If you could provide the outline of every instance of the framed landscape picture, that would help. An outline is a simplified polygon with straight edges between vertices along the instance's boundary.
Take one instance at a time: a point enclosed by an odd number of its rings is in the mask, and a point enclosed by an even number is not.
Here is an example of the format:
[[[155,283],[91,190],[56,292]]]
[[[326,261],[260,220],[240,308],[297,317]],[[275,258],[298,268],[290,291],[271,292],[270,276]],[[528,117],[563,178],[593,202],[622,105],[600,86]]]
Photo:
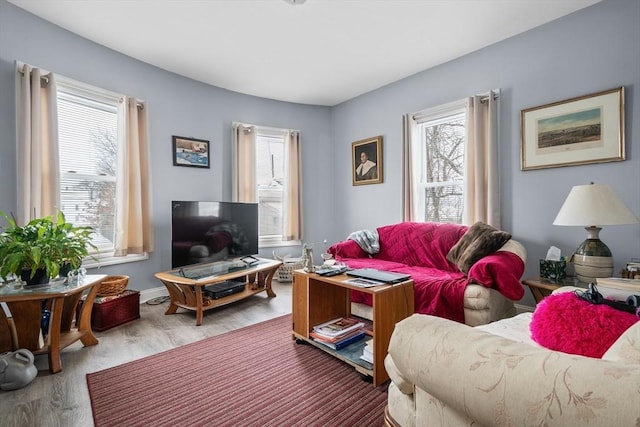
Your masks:
[[[172,137],[173,147],[173,166],[181,166],[205,168],[210,168],[210,147],[209,142],[210,141],[186,137],[174,136]]]
[[[613,89],[532,108],[521,111],[521,170],[527,170],[625,160],[624,121],[624,87]]]
[[[382,157],[382,136],[373,137],[352,143],[352,173],[353,185],[375,184],[383,182]]]

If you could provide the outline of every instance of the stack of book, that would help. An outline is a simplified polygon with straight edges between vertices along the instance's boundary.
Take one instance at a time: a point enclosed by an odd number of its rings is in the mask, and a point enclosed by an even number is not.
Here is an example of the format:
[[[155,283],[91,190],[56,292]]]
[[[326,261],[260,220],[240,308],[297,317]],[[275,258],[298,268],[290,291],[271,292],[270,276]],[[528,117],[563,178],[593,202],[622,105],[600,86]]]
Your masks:
[[[366,343],[366,344],[363,350],[363,354],[360,358],[365,361],[372,364],[374,363],[373,352],[373,338]]]
[[[630,295],[640,295],[640,279],[634,279],[610,277],[610,278],[596,278],[598,292],[602,294],[603,297],[618,301],[626,301]]]
[[[365,324],[356,318],[346,317],[342,317],[314,326],[313,330],[310,334],[313,340],[335,350],[338,350],[362,339],[366,334],[363,329]]]

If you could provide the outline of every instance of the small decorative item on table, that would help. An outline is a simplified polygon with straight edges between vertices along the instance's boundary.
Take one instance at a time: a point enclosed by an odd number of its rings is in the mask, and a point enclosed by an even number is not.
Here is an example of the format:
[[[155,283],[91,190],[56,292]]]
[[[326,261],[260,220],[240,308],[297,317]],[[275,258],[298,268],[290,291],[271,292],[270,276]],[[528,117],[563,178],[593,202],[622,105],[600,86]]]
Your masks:
[[[564,259],[557,261],[552,260],[540,259],[540,276],[547,279],[555,281],[560,281],[566,278],[566,274],[565,270],[566,266],[566,262]]]

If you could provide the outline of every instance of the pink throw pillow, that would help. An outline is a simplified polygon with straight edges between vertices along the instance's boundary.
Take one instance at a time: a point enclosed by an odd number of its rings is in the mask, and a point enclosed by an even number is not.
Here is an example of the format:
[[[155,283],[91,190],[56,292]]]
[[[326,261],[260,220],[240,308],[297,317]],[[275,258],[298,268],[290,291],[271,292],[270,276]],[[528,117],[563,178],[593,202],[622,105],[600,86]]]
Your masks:
[[[590,357],[600,358],[625,330],[639,320],[636,315],[612,308],[603,304],[598,305],[590,303],[581,299],[573,292],[566,292],[548,296],[538,304],[531,320],[530,329],[533,340],[542,346],[553,350]]]

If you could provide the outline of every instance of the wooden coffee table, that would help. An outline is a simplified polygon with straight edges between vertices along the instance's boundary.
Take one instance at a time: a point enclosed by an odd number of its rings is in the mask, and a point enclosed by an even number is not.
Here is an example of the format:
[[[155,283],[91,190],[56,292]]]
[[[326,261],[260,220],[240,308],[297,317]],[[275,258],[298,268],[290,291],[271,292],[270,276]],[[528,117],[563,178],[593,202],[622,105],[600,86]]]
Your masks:
[[[358,372],[372,378],[374,387],[383,384],[389,377],[384,366],[384,359],[387,353],[389,342],[396,323],[414,313],[414,285],[412,280],[392,285],[386,284],[369,288],[361,288],[344,282],[353,278],[344,274],[330,277],[325,277],[312,273],[306,273],[302,270],[295,270],[294,275],[292,302],[293,338],[313,345],[352,365]],[[361,291],[372,295],[373,303],[373,318],[371,334],[374,340],[373,366],[359,359],[365,340],[337,351],[331,349],[312,340],[309,335],[314,326],[338,318],[351,316],[350,294],[352,290]]]
[[[274,274],[283,262],[266,259],[258,259],[258,263],[250,266],[241,266],[241,264],[224,261],[185,267],[155,274],[158,279],[164,284],[168,291],[170,299],[170,304],[165,314],[173,314],[180,308],[196,312],[196,326],[202,325],[204,311],[208,310],[246,298],[261,292],[266,292],[269,297],[275,297],[271,284]],[[217,299],[208,299],[203,297],[203,287],[209,285],[226,281],[239,280],[245,283],[245,289],[241,292]],[[210,275],[197,279],[185,277],[181,274],[190,275],[188,271],[209,271],[213,271]]]

